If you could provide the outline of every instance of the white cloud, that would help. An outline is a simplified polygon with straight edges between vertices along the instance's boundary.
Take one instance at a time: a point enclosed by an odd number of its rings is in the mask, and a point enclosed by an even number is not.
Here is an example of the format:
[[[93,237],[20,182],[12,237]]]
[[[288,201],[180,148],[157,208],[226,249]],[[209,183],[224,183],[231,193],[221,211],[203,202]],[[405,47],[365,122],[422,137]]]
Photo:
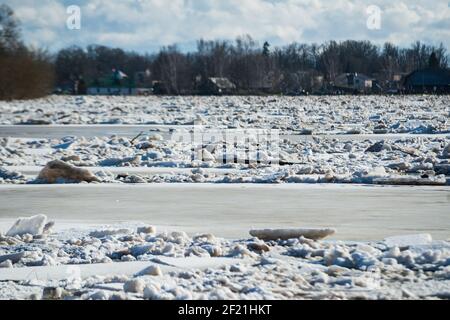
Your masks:
[[[359,39],[370,40],[380,43],[389,40],[405,47],[415,40],[427,41],[434,44],[442,42],[450,48],[450,10],[447,0],[403,0],[399,1],[381,0],[251,0],[83,0],[76,1],[64,0],[15,0],[10,3],[23,24],[24,37],[27,42],[44,46],[54,50],[71,44],[84,45],[95,43],[143,51],[156,49],[160,46],[176,42],[194,44],[198,38],[215,39],[233,39],[242,34],[250,34],[261,42],[268,40],[277,46],[293,41],[318,43],[329,40]],[[82,29],[70,31],[65,28],[66,15],[65,7],[72,4],[80,4],[82,15]],[[370,5],[378,5],[382,11],[382,24],[380,30],[367,30],[366,25],[366,8]]]

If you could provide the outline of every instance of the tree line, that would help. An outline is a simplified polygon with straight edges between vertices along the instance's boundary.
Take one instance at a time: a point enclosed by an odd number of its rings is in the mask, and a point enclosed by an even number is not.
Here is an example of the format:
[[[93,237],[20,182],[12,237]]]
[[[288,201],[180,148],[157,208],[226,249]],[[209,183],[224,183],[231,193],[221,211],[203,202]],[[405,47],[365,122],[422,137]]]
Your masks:
[[[447,51],[443,44],[435,46],[416,42],[406,49],[388,42],[381,46],[368,41],[331,41],[321,44],[294,43],[280,47],[273,47],[267,42],[259,43],[248,35],[239,37],[234,41],[218,40],[214,41],[198,40],[196,50],[189,52],[183,52],[175,45],[163,47],[159,52],[146,54],[98,45],[91,45],[84,48],[74,46],[62,49],[52,55],[40,50],[27,48],[21,40],[19,26],[10,8],[5,5],[0,5],[0,99],[14,99],[33,98],[47,94],[57,87],[70,88],[81,79],[86,83],[99,83],[102,78],[110,77],[113,69],[122,71],[131,79],[144,72],[150,83],[157,82],[161,84],[166,94],[195,94],[200,92],[209,77],[226,77],[237,86],[237,93],[247,94],[264,93],[286,93],[295,92],[300,89],[310,92],[318,89],[325,84],[332,83],[341,73],[361,73],[384,82],[391,81],[396,74],[404,74],[427,67],[432,53],[438,67],[448,68],[449,58]]]
[[[52,89],[54,85],[54,71],[51,56],[44,51],[37,49],[32,49],[25,46],[20,36],[19,24],[12,11],[7,5],[0,5],[0,100],[25,99],[40,97],[49,93]]]
[[[441,68],[448,68],[449,57],[443,44],[436,46],[415,42],[408,48],[401,48],[391,43],[379,46],[367,41],[357,41],[349,40],[340,42],[330,41],[320,45],[316,44],[293,43],[285,46],[272,48],[268,42],[260,45],[248,35],[240,37],[235,41],[214,41],[198,40],[197,51],[184,53],[175,45],[164,47],[156,54],[141,54],[120,49],[93,45],[86,48],[72,47],[64,49],[56,54],[55,63],[56,74],[59,84],[82,77],[86,79],[96,79],[110,73],[112,69],[119,69],[131,77],[138,72],[149,70],[153,80],[162,82],[168,94],[189,94],[197,92],[202,83],[211,77],[224,77],[230,79],[242,93],[281,93],[292,92],[300,88],[311,92],[315,88],[315,79],[321,79],[323,83],[333,82],[337,76],[343,73],[361,73],[382,81],[389,81],[397,74],[403,74],[428,67],[430,57],[433,52]]]

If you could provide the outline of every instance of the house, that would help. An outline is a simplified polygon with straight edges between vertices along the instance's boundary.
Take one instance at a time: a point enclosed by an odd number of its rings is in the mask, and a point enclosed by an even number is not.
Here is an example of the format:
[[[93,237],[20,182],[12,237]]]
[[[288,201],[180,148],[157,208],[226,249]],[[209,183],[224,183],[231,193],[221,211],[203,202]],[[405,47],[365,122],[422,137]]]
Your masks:
[[[56,89],[55,87],[54,93],[57,94],[65,94],[82,95],[86,95],[88,90],[86,83],[82,76],[80,76],[73,79],[62,81]]]
[[[284,72],[280,75],[280,79],[277,84],[276,88],[279,88],[282,94],[295,96],[300,95],[309,95],[310,93],[319,91],[323,86],[323,81],[324,77],[314,70],[310,69],[310,70],[297,71],[293,72]]]
[[[273,71],[268,72],[264,72],[253,78],[248,85],[249,93],[260,94],[271,94],[275,93],[275,88],[279,87],[283,79],[283,73],[277,73]]]
[[[401,93],[403,88],[403,84],[405,77],[409,74],[407,73],[394,73],[391,78],[389,78],[385,81],[384,86],[384,91],[389,94],[392,94]]]
[[[450,70],[446,69],[429,67],[429,68],[414,71],[405,77],[403,84],[404,88],[407,93],[450,93]]]
[[[212,77],[208,78],[205,84],[204,89],[205,93],[209,94],[218,95],[226,94],[230,94],[234,93],[236,89],[236,85],[231,82],[228,78]]]
[[[373,83],[373,79],[363,74],[357,73],[345,73],[340,75],[335,79],[334,84],[334,89],[341,90],[345,92],[359,93],[364,92],[368,92],[372,90]]]
[[[137,87],[142,88],[151,88],[153,84],[152,80],[152,74],[150,70],[148,69],[145,71],[136,72],[134,75],[134,81]]]

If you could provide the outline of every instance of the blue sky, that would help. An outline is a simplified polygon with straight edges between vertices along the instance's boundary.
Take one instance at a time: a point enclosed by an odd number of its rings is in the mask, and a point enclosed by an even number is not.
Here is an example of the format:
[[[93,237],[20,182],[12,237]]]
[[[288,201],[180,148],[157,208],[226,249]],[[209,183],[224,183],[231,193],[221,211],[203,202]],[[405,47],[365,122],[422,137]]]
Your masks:
[[[178,43],[183,50],[195,49],[195,40],[200,38],[209,39],[234,39],[240,35],[249,34],[261,43],[267,40],[273,45],[283,45],[294,41],[312,43],[319,43],[329,40],[343,40],[347,39],[370,40],[379,43],[390,41],[402,46],[407,46],[416,39],[433,45],[442,42],[450,49],[450,0],[371,0],[367,1],[363,0],[12,0],[4,1],[0,0],[13,8],[21,22],[24,40],[29,44],[46,48],[52,51],[71,45],[85,46],[89,44],[98,44],[120,47],[141,52],[150,52],[158,50],[161,46]],[[78,5],[81,9],[81,30],[68,30],[66,26],[67,15],[66,8],[70,5]],[[379,31],[367,28],[367,7],[371,5],[377,5],[381,10],[381,25]]]

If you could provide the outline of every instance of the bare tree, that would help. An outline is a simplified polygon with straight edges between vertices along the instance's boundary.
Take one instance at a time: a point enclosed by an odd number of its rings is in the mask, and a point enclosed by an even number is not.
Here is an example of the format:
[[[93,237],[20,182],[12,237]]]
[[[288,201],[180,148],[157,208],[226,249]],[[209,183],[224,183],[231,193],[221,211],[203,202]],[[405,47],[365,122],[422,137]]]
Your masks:
[[[32,50],[25,47],[20,39],[19,24],[15,18],[12,10],[7,5],[0,5],[0,99],[23,99],[40,97],[50,93],[53,86],[53,66],[50,61],[50,57],[46,52],[38,50]]]
[[[434,52],[437,64],[441,68],[448,68],[448,54],[444,45],[432,46],[417,42],[408,48],[401,48],[389,42],[380,47],[368,41],[331,41],[321,45],[300,43],[294,43],[281,47],[273,47],[267,42],[261,46],[249,36],[245,35],[237,38],[235,42],[198,40],[196,53],[183,53],[175,46],[164,47],[156,55],[144,55],[133,52],[127,52],[118,48],[109,48],[102,46],[89,46],[85,49],[75,48],[62,49],[55,57],[58,84],[80,75],[92,80],[110,73],[112,68],[119,68],[129,75],[150,69],[153,80],[159,80],[169,94],[190,94],[200,92],[210,77],[227,77],[236,85],[242,94],[265,92],[277,93],[304,90],[320,89],[324,81],[333,82],[340,73],[362,73],[383,81],[392,81],[394,75],[428,67],[430,54]]]

